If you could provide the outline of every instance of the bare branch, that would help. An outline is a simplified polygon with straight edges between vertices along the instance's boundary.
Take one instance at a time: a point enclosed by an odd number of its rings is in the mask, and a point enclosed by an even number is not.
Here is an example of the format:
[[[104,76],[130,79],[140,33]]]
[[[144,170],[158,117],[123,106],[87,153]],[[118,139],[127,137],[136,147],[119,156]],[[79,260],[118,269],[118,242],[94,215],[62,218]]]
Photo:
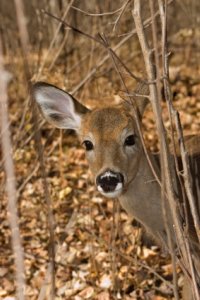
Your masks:
[[[1,130],[1,135],[2,149],[4,161],[4,167],[6,175],[6,186],[8,198],[8,213],[12,239],[12,245],[16,270],[15,271],[16,276],[17,292],[17,298],[20,300],[25,300],[25,280],[24,259],[24,255],[20,235],[19,226],[19,222],[17,208],[17,198],[15,174],[13,161],[12,156],[12,146],[10,137],[10,133],[8,117],[7,92],[7,86],[9,81],[11,77],[10,73],[6,72],[3,65],[3,57],[1,41],[0,39],[0,78],[1,76],[0,85],[0,108]]]
[[[43,60],[42,66],[41,64],[38,74],[37,75],[36,81],[37,80],[39,80],[39,78],[46,63],[46,61],[52,49],[57,38],[59,32],[62,25],[62,23],[59,23],[56,30],[53,38],[46,54]],[[67,4],[67,6],[62,17],[63,20],[65,20],[70,9],[70,8],[72,5],[74,1],[75,0],[71,0],[69,4]],[[64,39],[64,41],[65,41],[65,38],[67,38],[67,33]],[[61,45],[61,49],[64,45],[65,44]],[[54,62],[53,62],[50,67],[51,68]],[[60,50],[58,52],[59,54],[61,50]],[[64,42],[62,42],[64,43],[66,42]]]
[[[55,296],[55,266],[54,235],[54,220],[52,211],[51,202],[45,170],[43,158],[43,150],[41,144],[40,134],[38,130],[38,120],[36,107],[34,101],[31,101],[32,106],[33,118],[33,124],[35,127],[35,136],[36,144],[38,148],[38,153],[43,182],[45,198],[47,204],[48,220],[50,238],[49,245],[49,254],[51,269],[51,290],[49,298],[53,300]],[[19,29],[20,37],[20,41],[22,46],[23,56],[24,67],[26,78],[26,83],[28,88],[31,89],[30,82],[31,77],[28,59],[29,40],[28,33],[26,26],[24,10],[23,4],[22,0],[15,0],[15,4],[17,16],[17,20]]]
[[[85,15],[90,16],[99,17],[100,15],[100,17],[108,15],[113,15],[119,12],[123,9],[124,5],[123,3],[122,7],[121,7],[118,9],[112,12],[96,13],[90,13],[83,10],[77,7],[73,6],[70,7],[75,10],[85,14]]]
[[[121,11],[116,20],[114,23],[113,31],[116,31],[116,28],[119,22],[127,7],[131,0],[127,0],[123,5],[121,9]]]
[[[190,171],[189,166],[188,156],[185,147],[182,128],[181,125],[178,112],[174,108],[173,106],[171,94],[169,82],[168,66],[167,43],[167,9],[166,0],[164,6],[164,1],[158,0],[161,19],[162,33],[162,55],[163,77],[163,82],[164,86],[165,98],[167,103],[169,116],[172,124],[172,118],[174,117],[179,140],[180,142],[181,155],[184,175],[183,176],[184,181],[185,189],[189,202],[191,210],[198,239],[200,240],[200,234],[199,219],[197,209],[195,205],[194,196],[192,190],[192,183],[191,181],[192,175]],[[194,286],[194,292],[196,296],[196,299],[198,299],[198,290],[191,254],[188,239],[186,236],[185,240],[187,251],[188,258],[193,282]],[[177,159],[175,154],[175,162],[178,176],[179,176],[178,169],[177,165],[178,165]],[[174,138],[173,127],[172,130],[173,144],[174,142]],[[183,182],[179,179],[180,183]],[[188,223],[187,219],[185,223]]]
[[[156,121],[156,124],[158,135],[161,151],[161,168],[163,173],[165,177],[165,183],[166,191],[168,196],[170,209],[173,219],[174,227],[181,251],[184,258],[184,261],[187,265],[188,263],[182,228],[179,212],[176,204],[178,200],[175,195],[174,192],[172,180],[172,166],[169,157],[169,151],[168,146],[166,142],[165,131],[162,120],[161,109],[160,104],[158,101],[158,94],[155,82],[156,76],[153,65],[152,55],[152,51],[149,47],[144,28],[141,16],[141,0],[135,0],[133,15],[135,22],[137,32],[139,41],[141,46],[145,64],[148,79],[152,84],[149,85],[150,95],[151,102]]]
[[[95,67],[86,75],[82,81],[80,81],[78,85],[74,87],[72,91],[71,90],[71,94],[74,94],[87,83],[96,72],[110,57],[110,56],[111,55],[107,54],[98,62],[97,63]],[[71,28],[73,30],[78,33],[83,35],[95,41],[104,47],[105,45],[98,39],[97,38],[85,33],[71,25],[60,19],[48,12],[44,11],[44,13],[55,19],[67,27]],[[116,51],[122,46],[135,34],[136,34],[136,30],[134,28],[134,30],[124,37],[117,45],[113,47],[112,51],[114,52],[117,58]],[[151,17],[144,22],[144,26],[147,27],[151,24]],[[168,2],[169,4],[173,2],[173,0],[169,0]],[[158,15],[159,11],[157,11],[155,15]]]

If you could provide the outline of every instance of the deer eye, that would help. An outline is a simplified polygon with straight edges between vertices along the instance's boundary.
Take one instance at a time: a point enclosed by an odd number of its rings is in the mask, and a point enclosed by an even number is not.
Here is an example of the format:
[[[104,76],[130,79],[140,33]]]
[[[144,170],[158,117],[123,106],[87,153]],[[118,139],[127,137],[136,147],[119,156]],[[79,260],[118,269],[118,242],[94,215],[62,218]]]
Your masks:
[[[85,140],[83,143],[83,144],[85,147],[86,151],[90,151],[93,150],[94,147],[92,142],[88,140]]]
[[[135,143],[135,135],[128,135],[130,136],[126,137],[124,144],[126,146],[133,146]]]

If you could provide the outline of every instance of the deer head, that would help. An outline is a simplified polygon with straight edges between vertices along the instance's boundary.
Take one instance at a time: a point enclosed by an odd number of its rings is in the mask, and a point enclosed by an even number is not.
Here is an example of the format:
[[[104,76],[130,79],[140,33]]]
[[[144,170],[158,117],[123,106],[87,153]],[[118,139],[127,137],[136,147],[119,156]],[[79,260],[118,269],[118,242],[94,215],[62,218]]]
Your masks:
[[[107,197],[118,197],[126,191],[130,183],[135,177],[138,171],[138,167],[142,156],[142,147],[134,117],[133,107],[130,103],[124,102],[115,106],[108,106],[100,109],[96,109],[91,111],[81,104],[69,94],[54,86],[46,83],[38,82],[33,87],[33,96],[46,120],[59,128],[72,129],[77,132],[81,142],[84,145],[89,166],[94,176],[94,180],[98,190],[102,194]],[[139,114],[141,115],[145,106],[144,100],[139,102],[138,107]]]

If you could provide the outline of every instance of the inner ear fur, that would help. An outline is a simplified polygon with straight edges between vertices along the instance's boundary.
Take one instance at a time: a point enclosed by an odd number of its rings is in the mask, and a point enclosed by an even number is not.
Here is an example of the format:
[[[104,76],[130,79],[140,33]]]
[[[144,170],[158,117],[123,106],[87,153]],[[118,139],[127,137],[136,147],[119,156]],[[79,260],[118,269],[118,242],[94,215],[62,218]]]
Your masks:
[[[76,113],[84,114],[90,111],[87,107],[82,104],[73,96],[69,93],[56,86],[52,84],[40,81],[38,81],[32,85],[31,94],[34,95],[34,91],[41,88],[50,87],[54,88],[62,92],[63,92],[68,95],[72,98],[74,103],[75,109],[78,112]]]
[[[149,102],[149,88],[147,84],[143,82],[141,84],[140,82],[134,91],[135,96],[130,98],[132,98],[133,99],[126,101],[124,101],[123,105],[125,106],[128,111],[133,113],[135,111],[137,112],[140,119],[142,118],[144,112],[146,107]]]
[[[45,119],[53,125],[59,128],[72,129],[77,131],[80,129],[81,123],[82,118],[85,113],[89,112],[89,109],[88,109],[78,101],[70,94],[63,90],[53,85],[43,82],[36,82],[32,87],[32,95]]]
[[[138,93],[138,96],[135,96],[134,102],[139,113],[139,116],[142,117],[146,107],[149,102],[149,85],[144,82],[140,82],[137,86],[135,90],[135,94],[137,95]]]

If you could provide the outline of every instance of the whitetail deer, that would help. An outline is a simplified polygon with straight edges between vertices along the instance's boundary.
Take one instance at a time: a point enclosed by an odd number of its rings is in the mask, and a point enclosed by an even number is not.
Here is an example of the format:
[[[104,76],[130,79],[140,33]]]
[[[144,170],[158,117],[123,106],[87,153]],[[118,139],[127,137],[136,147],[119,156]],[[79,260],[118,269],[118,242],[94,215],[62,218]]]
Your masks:
[[[90,168],[94,176],[95,183],[97,188],[100,193],[107,197],[113,198],[117,197],[125,210],[145,227],[153,236],[158,241],[167,243],[167,239],[164,220],[162,212],[161,191],[160,186],[155,179],[148,161],[144,152],[130,103],[124,102],[115,106],[109,106],[91,111],[74,99],[71,95],[56,87],[46,83],[38,82],[33,87],[33,96],[45,118],[56,127],[75,130],[78,134],[82,143],[86,150],[86,154]],[[159,156],[151,153],[149,154],[152,164],[159,177],[160,175]],[[138,99],[138,106],[139,114],[141,117],[147,101],[144,99]],[[173,222],[169,213],[169,227],[173,233]],[[184,299],[187,300],[192,299],[192,295],[185,294]],[[196,237],[192,237],[196,241]]]

